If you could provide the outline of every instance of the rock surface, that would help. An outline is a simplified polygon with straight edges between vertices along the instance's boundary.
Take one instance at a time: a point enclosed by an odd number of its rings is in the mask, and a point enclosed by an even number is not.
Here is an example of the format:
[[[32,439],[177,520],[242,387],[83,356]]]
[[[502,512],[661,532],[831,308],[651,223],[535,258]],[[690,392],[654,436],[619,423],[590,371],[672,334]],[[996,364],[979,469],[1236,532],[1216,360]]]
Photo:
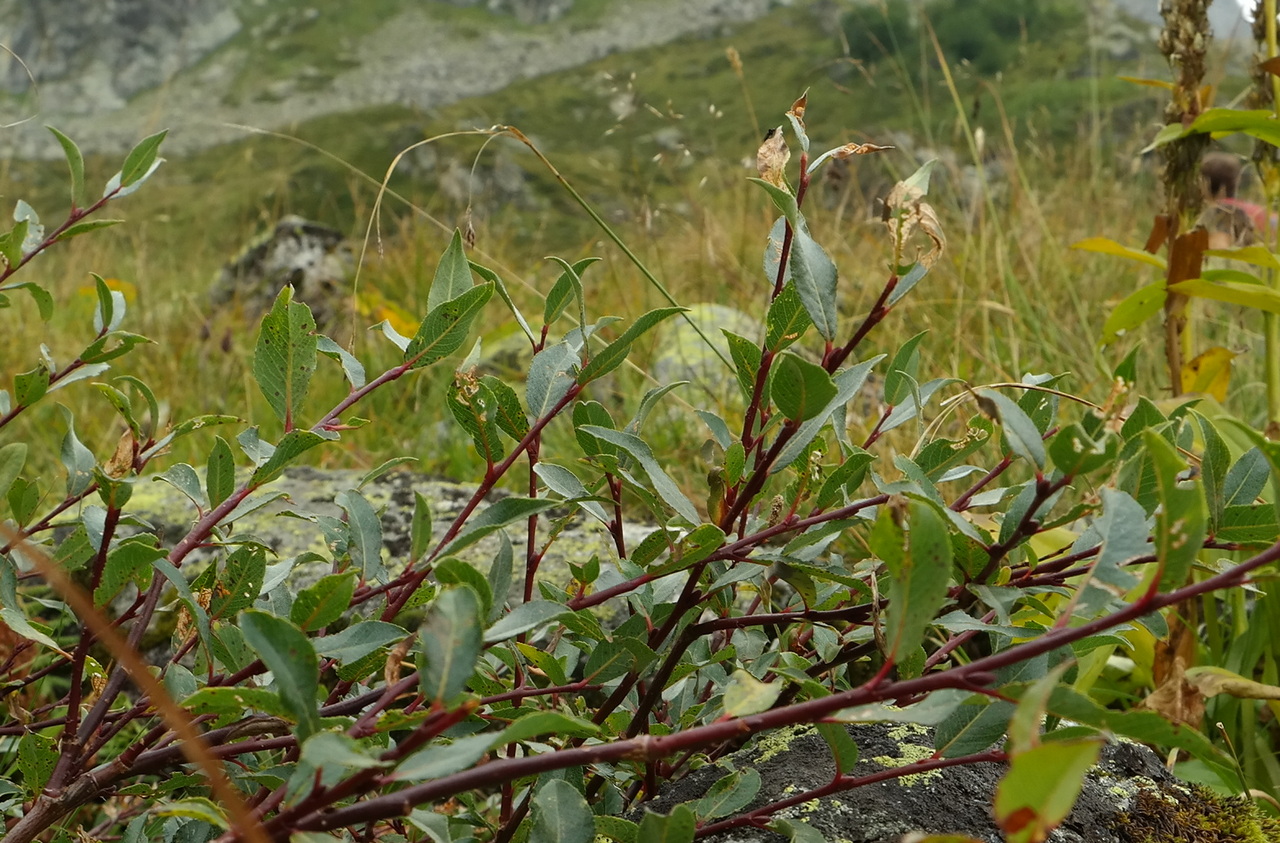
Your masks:
[[[1005,839],[990,813],[995,789],[1006,768],[1004,764],[984,763],[905,776],[803,803],[777,813],[778,818],[809,825],[834,843],[899,843],[916,833],[965,835],[989,843],[1000,843]],[[1050,843],[1130,843],[1123,823],[1133,822],[1144,802],[1164,803],[1205,798],[1166,772],[1154,752],[1137,744],[1119,742],[1105,746],[1100,762],[1088,776],[1082,793],[1071,815],[1049,838]],[[714,765],[701,768],[671,786],[645,808],[665,815],[676,805],[699,800],[717,780],[735,770],[756,770],[762,778],[761,791],[746,811],[830,783],[835,769],[828,746],[812,727],[802,726],[771,733]],[[860,752],[852,775],[865,776],[932,756],[934,751],[931,730],[911,724],[862,724],[847,727]],[[785,843],[786,837],[766,830],[743,828],[706,838],[717,843]]]
[[[211,304],[218,310],[231,303],[238,304],[246,318],[256,319],[269,311],[280,290],[287,285],[292,286],[298,299],[310,307],[320,330],[327,331],[335,325],[349,296],[348,283],[354,274],[356,259],[351,245],[343,233],[317,223],[294,216],[286,216],[279,221],[271,232],[248,246],[241,255],[224,266],[210,293]]]
[[[634,0],[612,3],[605,13],[589,20],[564,19],[519,28],[495,17],[493,25],[479,29],[445,21],[426,4],[394,15],[368,35],[335,44],[324,66],[299,69],[294,78],[256,80],[258,93],[242,100],[234,86],[252,51],[271,48],[256,37],[240,38],[200,59],[194,45],[172,59],[148,45],[117,37],[108,50],[95,46],[92,27],[71,27],[72,34],[42,43],[34,23],[23,28],[34,33],[28,40],[5,39],[24,59],[40,48],[52,51],[48,71],[44,59],[29,62],[38,79],[57,79],[57,97],[42,85],[40,99],[7,119],[32,118],[0,135],[0,155],[27,158],[58,158],[63,153],[42,126],[53,123],[89,151],[118,152],[128,149],[147,126],[170,126],[165,151],[175,154],[242,138],[245,125],[273,130],[318,116],[389,104],[428,109],[501,89],[514,82],[585,64],[613,53],[666,43],[688,35],[714,32],[758,18],[793,0]],[[181,37],[207,51],[235,32],[225,17],[227,4],[141,0],[113,0],[91,15],[103,25],[125,33],[131,9],[181,9],[162,16],[163,21],[190,21],[190,30],[174,31],[172,49]],[[99,8],[86,0],[0,0],[0,20],[44,20],[37,7]],[[564,0],[459,0],[464,5],[484,3],[538,20],[555,18]],[[27,72],[10,59],[0,79],[25,80]],[[127,83],[122,76],[135,64],[156,69]],[[211,22],[197,27],[198,14],[185,17],[189,6],[202,8]],[[299,26],[309,25],[305,10],[287,7]],[[25,90],[16,82],[2,89],[11,94]]]
[[[280,560],[296,559],[306,554],[317,554],[326,561],[334,556],[321,526],[308,518],[322,517],[341,518],[344,512],[333,500],[342,490],[355,489],[364,473],[357,470],[324,470],[304,467],[290,469],[255,495],[266,497],[282,493],[287,495],[235,522],[235,533],[254,535],[268,545]],[[427,477],[408,471],[390,471],[359,489],[380,516],[384,565],[392,577],[403,571],[409,561],[411,525],[416,491],[429,503],[437,540],[461,511],[476,487]],[[605,561],[615,559],[612,542],[600,523],[576,516],[547,551],[538,576],[565,588],[570,578],[568,563],[584,564],[595,554]],[[139,481],[128,506],[129,514],[139,516],[158,528],[165,542],[172,543],[184,536],[198,515],[192,503],[165,481]],[[501,533],[494,533],[467,549],[461,556],[485,573],[502,545]],[[525,532],[522,522],[504,531],[513,546],[515,560],[513,589],[522,591]],[[290,576],[295,587],[301,587],[330,572],[330,562],[317,560],[296,563]],[[628,542],[637,544],[652,528],[634,524],[628,528]],[[552,510],[548,517],[554,519],[569,515],[566,511]],[[301,518],[281,514],[290,512],[308,516]]]

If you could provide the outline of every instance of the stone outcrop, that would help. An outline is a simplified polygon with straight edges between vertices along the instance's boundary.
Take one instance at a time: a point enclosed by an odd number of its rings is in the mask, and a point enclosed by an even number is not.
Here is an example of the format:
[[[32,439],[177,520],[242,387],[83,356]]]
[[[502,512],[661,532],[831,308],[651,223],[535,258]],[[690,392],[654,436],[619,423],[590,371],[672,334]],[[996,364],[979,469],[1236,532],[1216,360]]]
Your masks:
[[[21,8],[29,20],[55,21],[45,9],[59,8],[61,16],[93,21],[111,35],[108,50],[87,42],[94,25],[72,26],[77,35],[56,36],[57,47],[42,48],[37,24],[24,25],[31,36],[0,38],[27,61],[41,80],[62,80],[42,85],[39,100],[29,98],[11,119],[32,118],[0,135],[0,157],[57,158],[62,153],[42,125],[55,124],[88,151],[110,153],[127,150],[149,126],[170,126],[164,149],[172,155],[241,138],[244,125],[272,129],[330,114],[389,104],[428,109],[502,89],[518,81],[579,66],[612,54],[661,44],[699,33],[714,34],[763,16],[792,0],[615,0],[602,14],[576,17],[568,0],[457,0],[463,5],[481,5],[496,12],[492,27],[452,23],[432,4],[410,4],[363,35],[334,43],[329,54],[300,59],[289,78],[255,78],[242,72],[271,47],[271,31],[248,30],[221,49],[213,49],[243,27],[226,2],[143,0],[0,0],[0,19],[9,23]],[[149,47],[142,34],[130,37],[127,25],[135,8],[140,19],[168,21],[173,59]],[[319,13],[300,4],[279,2],[280,14],[292,26],[308,26]],[[164,42],[160,23],[144,25],[145,38]],[[5,70],[6,78],[26,78],[19,66]],[[531,23],[512,27],[510,15]]]
[[[996,788],[1006,769],[1005,764],[983,763],[912,774],[798,804],[775,815],[795,825],[808,825],[829,840],[844,843],[905,843],[932,834],[997,843],[1005,840],[990,811]],[[1130,843],[1137,840],[1165,843],[1192,839],[1190,829],[1207,830],[1211,822],[1229,820],[1232,830],[1252,826],[1258,837],[1212,836],[1216,840],[1269,839],[1250,803],[1224,799],[1177,779],[1166,771],[1157,755],[1146,747],[1127,742],[1113,742],[1104,747],[1099,764],[1087,775],[1083,790],[1070,816],[1048,838],[1049,843]],[[745,811],[829,784],[835,769],[828,746],[812,727],[800,726],[767,734],[717,763],[703,767],[670,786],[645,808],[664,815],[681,803],[696,803],[719,779],[735,771],[758,771],[762,783],[758,794]],[[847,726],[860,756],[850,775],[872,775],[933,756],[932,731],[914,724],[875,723]],[[748,826],[706,838],[714,843],[786,843],[786,836]]]
[[[119,108],[138,93],[159,86],[221,46],[241,29],[241,22],[228,0],[0,0],[0,20],[4,20],[5,45],[25,62],[26,67],[6,54],[0,61],[0,90],[13,95],[27,93],[34,79],[43,100],[63,111],[86,114]]]
[[[294,216],[286,216],[279,221],[271,232],[251,244],[237,257],[223,267],[210,292],[211,304],[216,311],[235,304],[244,316],[255,319],[269,311],[280,290],[286,285],[293,286],[297,299],[310,306],[320,331],[328,331],[337,326],[346,302],[350,299],[350,283],[356,263],[355,252],[343,232]]]

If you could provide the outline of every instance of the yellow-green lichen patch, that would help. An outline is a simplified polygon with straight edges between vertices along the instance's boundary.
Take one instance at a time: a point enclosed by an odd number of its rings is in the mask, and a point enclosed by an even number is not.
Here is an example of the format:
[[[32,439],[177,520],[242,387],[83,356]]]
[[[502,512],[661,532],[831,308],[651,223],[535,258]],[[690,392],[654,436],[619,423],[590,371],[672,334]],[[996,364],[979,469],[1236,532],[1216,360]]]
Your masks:
[[[921,737],[927,739],[930,733],[926,727],[913,723],[902,723],[888,729],[886,733],[889,738],[898,742],[905,742],[908,738],[915,737]]]
[[[795,739],[813,731],[812,726],[802,725],[797,725],[780,729],[762,736],[756,744],[756,763],[765,763],[782,753],[788,750]]]
[[[872,757],[871,760],[887,768],[898,768],[929,759],[934,755],[934,751],[928,747],[902,742],[899,756],[883,755]],[[942,775],[941,770],[931,770],[919,773],[905,775],[897,779],[905,786],[912,786],[919,783],[938,780]]]

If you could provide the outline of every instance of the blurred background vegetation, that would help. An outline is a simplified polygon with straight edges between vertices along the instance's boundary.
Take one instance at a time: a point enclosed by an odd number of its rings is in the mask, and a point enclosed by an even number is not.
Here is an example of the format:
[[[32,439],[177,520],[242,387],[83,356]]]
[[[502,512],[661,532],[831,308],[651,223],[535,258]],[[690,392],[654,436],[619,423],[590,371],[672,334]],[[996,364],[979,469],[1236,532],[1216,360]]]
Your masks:
[[[257,325],[235,311],[214,312],[207,293],[220,267],[287,213],[326,223],[367,244],[353,296],[354,349],[373,369],[396,351],[369,326],[388,316],[407,332],[424,312],[426,286],[450,231],[470,217],[478,235],[473,257],[501,272],[522,305],[533,312],[558,271],[544,256],[606,258],[588,274],[595,313],[634,317],[659,300],[529,150],[510,139],[466,132],[506,123],[522,130],[670,287],[680,303],[717,302],[748,310],[766,301],[760,252],[774,212],[747,182],[759,138],[807,88],[815,151],[854,140],[896,147],[827,171],[811,199],[810,218],[841,269],[845,311],[854,314],[885,273],[886,243],[875,200],[927,157],[941,159],[933,191],[951,244],[943,262],[876,352],[924,329],[935,334],[921,374],[961,376],[974,384],[1018,378],[1025,372],[1069,372],[1071,388],[1098,400],[1106,395],[1110,369],[1143,335],[1101,351],[1096,341],[1109,306],[1149,279],[1132,266],[1070,251],[1070,243],[1097,234],[1140,245],[1159,202],[1154,169],[1137,154],[1158,125],[1160,92],[1119,78],[1168,75],[1149,37],[1117,41],[1070,0],[893,0],[885,4],[795,3],[733,31],[625,53],[429,111],[387,106],[328,116],[169,159],[146,190],[119,206],[129,222],[112,237],[84,238],[42,259],[29,275],[72,303],[79,322],[40,325],[30,302],[20,301],[25,330],[0,336],[0,355],[33,360],[37,336],[57,355],[74,350],[92,315],[88,270],[118,279],[133,299],[132,328],[157,341],[129,358],[130,371],[162,389],[174,416],[245,407],[273,435],[245,365]],[[320,459],[368,466],[394,454],[416,456],[425,471],[463,477],[474,468],[464,435],[452,433],[438,397],[449,372],[432,370],[366,407],[376,424]],[[50,223],[65,205],[63,168],[54,162],[7,160],[0,164],[0,193],[31,202]],[[88,392],[70,397],[95,451],[110,449],[118,432],[106,408]],[[313,26],[295,31],[273,61],[313,65],[333,23],[324,12]],[[1206,332],[1242,351],[1256,345],[1255,325],[1226,308],[1208,314]],[[1226,403],[1243,418],[1261,412],[1253,364],[1244,354]],[[519,370],[519,357],[496,353],[516,332],[495,310],[482,335],[494,366]],[[390,192],[371,219],[379,184],[398,151],[438,135],[452,135],[407,153],[389,179]],[[341,396],[344,383],[336,369],[312,399],[317,414]],[[1147,391],[1160,394],[1158,354],[1142,356]],[[89,163],[101,182],[119,165],[113,157]],[[1246,82],[1218,72],[1225,98]],[[487,17],[479,9],[454,9],[480,27]],[[1120,29],[1143,36],[1149,28],[1117,18]],[[574,15],[606,13],[586,3]],[[49,424],[48,409],[25,423]]]

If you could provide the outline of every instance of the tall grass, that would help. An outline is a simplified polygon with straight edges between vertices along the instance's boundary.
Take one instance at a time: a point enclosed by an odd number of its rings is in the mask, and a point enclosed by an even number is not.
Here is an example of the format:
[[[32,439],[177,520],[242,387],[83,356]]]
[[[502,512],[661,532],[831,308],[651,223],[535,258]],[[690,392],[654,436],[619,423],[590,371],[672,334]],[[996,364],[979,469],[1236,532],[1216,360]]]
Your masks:
[[[516,101],[532,123],[520,123],[681,302],[738,302],[767,292],[759,261],[772,214],[762,194],[746,183],[743,159],[755,149],[749,114],[779,111],[781,86],[819,81],[813,97],[848,98],[854,116],[843,137],[816,140],[834,145],[852,139],[891,142],[891,125],[919,137],[954,140],[959,151],[943,165],[939,209],[952,247],[884,342],[886,349],[922,329],[947,337],[941,357],[923,363],[928,375],[952,374],[976,383],[1019,378],[1025,372],[1069,372],[1083,394],[1106,395],[1109,368],[1127,349],[1098,350],[1095,337],[1109,306],[1143,281],[1131,268],[1070,252],[1068,243],[1098,234],[1140,242],[1158,198],[1154,181],[1129,155],[1144,140],[1098,109],[1110,85],[1058,86],[1063,103],[1093,102],[1076,120],[1073,143],[1056,144],[1034,109],[1006,113],[1004,99],[1025,96],[1011,77],[997,86],[967,77],[964,67],[929,76],[930,89],[877,107],[885,129],[859,119],[867,92],[854,81],[842,92],[819,70],[774,72],[765,45],[830,56],[833,44],[815,43],[812,24],[796,17],[797,29],[739,33],[744,76],[736,76],[723,51],[729,40],[701,42],[699,64],[716,70],[705,86],[717,113],[694,110],[688,79],[676,86],[685,100],[663,105],[650,78],[634,81],[642,107],[630,125],[621,125],[581,89],[608,72],[618,85],[631,58],[619,57],[428,117],[387,108],[352,132],[350,120],[326,119],[297,130],[368,176],[334,168],[298,144],[276,137],[260,137],[166,165],[153,189],[124,207],[131,220],[120,236],[85,239],[31,269],[61,300],[80,301],[71,318],[0,339],[0,355],[32,359],[35,342],[47,341],[56,355],[75,352],[64,341],[91,318],[92,299],[80,291],[90,269],[127,280],[137,291],[132,325],[158,343],[130,358],[133,374],[164,386],[174,415],[249,405],[265,420],[244,364],[257,327],[239,313],[211,313],[204,293],[220,265],[252,231],[266,229],[280,213],[301,211],[362,235],[391,150],[385,137],[411,140],[413,127],[444,121],[503,119]],[[664,302],[579,210],[566,215],[568,201],[529,155],[522,158],[536,203],[557,212],[544,216],[479,204],[477,254],[501,272],[521,306],[534,310],[559,270],[541,256],[607,258],[586,276],[602,311],[634,316]],[[411,314],[421,315],[433,263],[462,209],[436,194],[420,174],[394,176],[389,184],[406,201],[385,198],[359,286]],[[368,464],[394,453],[419,454],[426,470],[457,475],[472,468],[463,439],[443,438],[442,374],[428,374],[368,406],[375,425],[337,458]],[[897,150],[877,164],[859,164],[843,185],[822,188],[827,211],[810,213],[817,234],[851,283],[847,310],[859,307],[857,277],[879,277],[884,230],[877,217],[875,189],[920,163]],[[1253,364],[1246,356],[1229,403],[1254,411]],[[571,101],[588,114],[572,142],[549,130]],[[439,163],[455,158],[470,166],[476,142],[454,138],[434,145]],[[361,357],[390,357],[393,350],[380,335],[357,330],[353,348]],[[681,131],[686,147],[653,154],[649,133],[672,125]],[[110,449],[117,432],[105,411],[100,424],[81,433],[96,451]],[[906,78],[891,67],[860,79],[882,95]],[[671,53],[650,52],[654,75],[669,81],[679,75]],[[1225,311],[1212,326],[1240,344],[1253,341]],[[985,142],[979,147],[968,117],[973,95],[982,98]],[[492,347],[513,335],[514,323],[488,323],[482,341]],[[417,421],[394,441],[376,421],[385,416]],[[314,398],[318,408],[343,388],[336,371]],[[76,417],[89,419],[93,394],[81,393]],[[1155,359],[1143,363],[1156,390]],[[688,44],[678,48],[687,73]],[[977,191],[961,188],[976,177]]]

